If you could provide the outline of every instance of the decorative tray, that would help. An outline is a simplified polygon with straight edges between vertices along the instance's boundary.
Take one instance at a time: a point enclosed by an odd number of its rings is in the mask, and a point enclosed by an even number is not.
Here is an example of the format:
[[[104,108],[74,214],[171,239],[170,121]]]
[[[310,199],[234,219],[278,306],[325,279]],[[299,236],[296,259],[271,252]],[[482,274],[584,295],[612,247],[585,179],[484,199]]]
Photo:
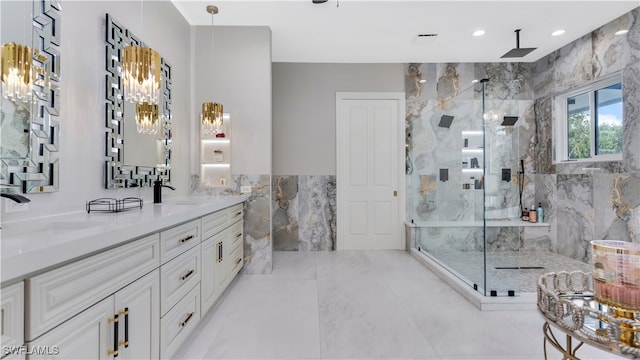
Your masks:
[[[86,209],[88,213],[93,212],[111,212],[111,213],[134,209],[141,209],[143,205],[143,201],[141,198],[133,197],[127,197],[122,199],[108,198],[101,198],[90,201],[86,203]]]
[[[537,288],[537,307],[548,322],[569,335],[598,348],[632,359],[640,359],[640,314],[631,310],[619,308],[600,303],[594,298],[592,274],[579,271],[572,272],[561,272],[544,274],[538,279]]]

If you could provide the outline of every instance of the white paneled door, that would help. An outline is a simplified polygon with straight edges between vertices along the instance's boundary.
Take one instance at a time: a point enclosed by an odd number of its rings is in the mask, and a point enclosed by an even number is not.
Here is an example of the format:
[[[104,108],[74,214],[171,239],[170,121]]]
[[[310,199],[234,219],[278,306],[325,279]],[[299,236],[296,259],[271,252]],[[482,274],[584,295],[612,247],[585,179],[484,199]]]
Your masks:
[[[404,93],[336,93],[337,147],[337,204],[338,220],[337,249],[404,249],[400,224],[403,217],[404,195],[400,193],[404,188]]]

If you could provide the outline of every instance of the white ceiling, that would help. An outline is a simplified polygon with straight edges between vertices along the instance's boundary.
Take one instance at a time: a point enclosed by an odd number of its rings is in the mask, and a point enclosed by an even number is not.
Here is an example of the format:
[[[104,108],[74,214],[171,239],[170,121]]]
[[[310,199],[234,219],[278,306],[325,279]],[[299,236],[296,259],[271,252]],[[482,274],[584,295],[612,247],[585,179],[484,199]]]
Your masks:
[[[236,0],[171,0],[191,25],[212,25],[212,17],[206,10],[206,5],[218,5],[219,13],[213,17],[213,26],[268,26],[272,32],[272,62],[385,63],[428,62],[501,62],[500,56],[516,46],[514,29],[520,29],[520,47],[538,47],[535,51],[520,59],[506,61],[534,61],[601,26],[640,5],[640,0],[538,1],[517,0],[507,1],[454,0],[446,1],[420,1],[330,0],[323,4],[313,4],[311,0],[252,1]],[[423,33],[438,33],[437,37],[416,42],[417,35]],[[556,29],[563,29],[567,32],[561,36],[553,37],[549,34]],[[483,28],[487,33],[481,37],[472,37],[472,32]]]

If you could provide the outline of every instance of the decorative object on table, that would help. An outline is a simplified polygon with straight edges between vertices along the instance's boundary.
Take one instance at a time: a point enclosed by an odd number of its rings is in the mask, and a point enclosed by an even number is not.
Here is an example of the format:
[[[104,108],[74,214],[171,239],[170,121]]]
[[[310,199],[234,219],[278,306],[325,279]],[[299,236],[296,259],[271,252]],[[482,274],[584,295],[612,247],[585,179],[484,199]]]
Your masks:
[[[601,303],[594,298],[592,274],[580,271],[568,272],[563,272],[548,273],[539,277],[537,285],[537,306],[546,321],[543,327],[545,360],[547,341],[563,354],[563,359],[574,360],[578,359],[575,352],[585,343],[602,350],[634,359],[640,358],[640,345],[636,339],[640,328],[640,321],[636,320],[640,316],[638,312],[628,312],[622,317],[620,311],[614,307]],[[566,346],[561,345],[553,333],[553,329],[558,329],[566,333]],[[578,344],[572,346],[572,340],[579,340]]]
[[[132,209],[141,209],[143,205],[143,201],[141,198],[133,197],[127,197],[122,199],[108,198],[100,198],[90,201],[86,202],[86,209],[88,213],[95,212],[108,212],[112,213],[119,212]]]
[[[640,244],[615,240],[593,240],[591,244],[594,290],[594,295],[599,302],[615,307],[623,311],[633,311],[640,312]]]

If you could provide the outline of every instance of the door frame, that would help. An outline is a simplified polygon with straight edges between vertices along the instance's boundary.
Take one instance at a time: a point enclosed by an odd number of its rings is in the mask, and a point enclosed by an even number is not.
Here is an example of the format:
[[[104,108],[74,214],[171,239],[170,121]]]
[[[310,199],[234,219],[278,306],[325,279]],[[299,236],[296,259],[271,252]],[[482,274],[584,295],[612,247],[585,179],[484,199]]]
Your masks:
[[[340,123],[344,100],[396,100],[398,103],[398,114],[397,129],[398,137],[397,141],[398,147],[397,151],[398,177],[398,235],[398,249],[405,250],[405,231],[404,227],[406,200],[406,170],[405,109],[405,92],[336,92],[336,214],[337,228],[336,241],[336,250],[345,250],[344,241],[345,227],[344,214],[345,204],[343,200],[345,188],[341,168],[344,161],[342,157],[343,150],[342,143],[346,135],[341,132]]]

